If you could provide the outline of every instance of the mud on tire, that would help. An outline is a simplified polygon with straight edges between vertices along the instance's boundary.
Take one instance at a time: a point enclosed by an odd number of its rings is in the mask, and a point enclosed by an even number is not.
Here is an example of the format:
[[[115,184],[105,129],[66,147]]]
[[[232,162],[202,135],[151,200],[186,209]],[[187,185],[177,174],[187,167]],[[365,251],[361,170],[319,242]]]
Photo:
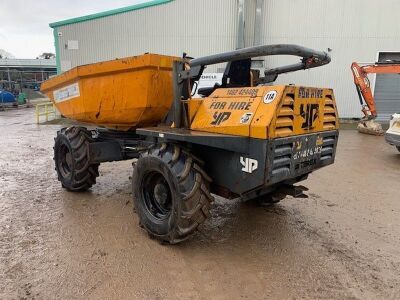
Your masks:
[[[65,188],[70,191],[78,192],[85,191],[96,183],[96,179],[99,175],[98,171],[99,163],[90,163],[89,148],[89,144],[94,141],[89,130],[82,127],[70,127],[68,128],[64,128],[57,132],[55,140],[54,152],[55,170],[57,171],[58,179],[61,183],[63,188]]]
[[[153,148],[139,158],[133,171],[132,184],[134,203],[141,225],[151,236],[163,242],[174,244],[184,240],[194,233],[200,224],[204,222],[209,215],[210,204],[214,200],[209,191],[210,179],[200,166],[200,162],[189,153],[175,145],[164,144]]]

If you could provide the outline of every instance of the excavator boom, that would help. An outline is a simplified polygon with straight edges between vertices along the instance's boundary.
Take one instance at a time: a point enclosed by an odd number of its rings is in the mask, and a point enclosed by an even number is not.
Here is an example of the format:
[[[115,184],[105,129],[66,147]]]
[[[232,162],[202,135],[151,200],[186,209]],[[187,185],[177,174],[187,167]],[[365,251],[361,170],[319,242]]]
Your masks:
[[[396,63],[379,63],[368,65],[361,66],[357,63],[353,61],[351,68],[353,75],[354,81],[360,101],[364,115],[364,119],[367,120],[375,119],[377,115],[375,100],[372,93],[369,80],[367,75],[372,73],[377,74],[393,74],[400,73],[400,64]]]

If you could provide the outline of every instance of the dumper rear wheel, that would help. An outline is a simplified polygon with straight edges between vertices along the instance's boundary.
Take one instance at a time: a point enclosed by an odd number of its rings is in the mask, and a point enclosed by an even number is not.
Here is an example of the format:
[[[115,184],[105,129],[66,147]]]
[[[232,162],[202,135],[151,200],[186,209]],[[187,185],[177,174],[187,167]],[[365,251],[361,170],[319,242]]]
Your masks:
[[[139,217],[141,226],[146,229],[149,235],[163,242],[174,244],[184,240],[194,233],[200,224],[204,222],[209,215],[210,203],[214,200],[209,191],[209,185],[211,180],[202,169],[198,160],[178,146],[164,144],[150,150],[142,155],[138,160],[133,171],[132,182],[134,204]]]
[[[96,179],[99,175],[98,171],[99,163],[90,163],[89,144],[94,141],[90,133],[86,128],[80,127],[71,127],[67,128],[64,128],[57,132],[57,135],[55,139],[54,154],[55,168],[57,172],[58,178],[64,188],[70,191],[78,192],[85,191],[96,183]]]

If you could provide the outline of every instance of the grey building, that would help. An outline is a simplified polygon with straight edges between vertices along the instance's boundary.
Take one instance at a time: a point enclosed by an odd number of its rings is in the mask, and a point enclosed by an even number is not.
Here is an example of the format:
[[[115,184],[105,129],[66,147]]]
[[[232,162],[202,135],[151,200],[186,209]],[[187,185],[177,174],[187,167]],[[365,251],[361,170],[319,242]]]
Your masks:
[[[0,80],[15,81],[22,81],[20,80],[41,82],[47,79],[51,76],[56,74],[56,63],[55,59],[0,59]]]
[[[203,0],[156,0],[145,3],[49,24],[54,30],[58,73],[79,65],[150,52],[181,56],[184,51],[191,56],[196,57],[259,44],[293,43],[321,50],[331,49],[332,63],[321,68],[284,75],[277,79],[277,83],[294,83],[300,85],[331,87],[335,90],[340,116],[344,118],[361,117],[361,112],[350,69],[352,61],[371,63],[388,56],[400,60],[400,23],[396,21],[396,15],[400,8],[400,1],[392,0],[379,1],[374,0]],[[388,114],[400,111],[400,80],[398,75],[371,76],[372,87],[375,88],[378,111],[383,118],[388,118]],[[294,61],[293,58],[281,57],[266,58],[265,64],[266,68]],[[221,66],[208,68],[208,72],[220,72]]]

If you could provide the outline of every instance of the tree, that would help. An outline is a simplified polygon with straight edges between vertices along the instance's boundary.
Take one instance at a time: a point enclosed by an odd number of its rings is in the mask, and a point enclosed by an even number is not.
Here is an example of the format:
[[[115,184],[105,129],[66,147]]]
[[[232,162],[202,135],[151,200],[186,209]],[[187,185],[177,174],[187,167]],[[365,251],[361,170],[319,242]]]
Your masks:
[[[55,58],[55,54],[50,52],[45,52],[43,53],[36,58],[38,59],[48,59]]]
[[[15,57],[10,53],[2,49],[0,49],[0,59],[10,59]]]

